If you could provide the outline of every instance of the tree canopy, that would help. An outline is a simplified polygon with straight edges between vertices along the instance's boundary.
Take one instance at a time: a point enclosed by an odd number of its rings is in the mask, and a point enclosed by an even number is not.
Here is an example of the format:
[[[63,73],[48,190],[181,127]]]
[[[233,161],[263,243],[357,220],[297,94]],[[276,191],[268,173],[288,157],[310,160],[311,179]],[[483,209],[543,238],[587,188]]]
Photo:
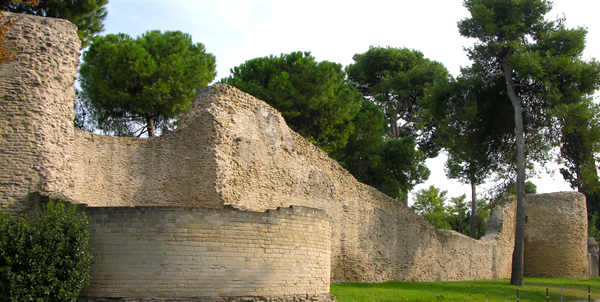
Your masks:
[[[472,69],[487,86],[496,86],[501,93],[497,96],[505,99],[504,104],[510,103],[514,112],[514,139],[516,147],[517,224],[515,238],[515,249],[513,253],[511,284],[523,286],[524,207],[526,154],[525,134],[544,136],[549,143],[556,143],[556,129],[548,112],[560,104],[571,104],[581,102],[583,98],[597,88],[600,81],[598,64],[594,62],[585,62],[580,59],[585,45],[585,36],[587,32],[584,28],[570,29],[565,28],[563,19],[552,21],[546,21],[543,16],[551,10],[551,1],[540,0],[502,1],[494,0],[465,0],[464,4],[472,16],[457,23],[461,35],[479,40],[474,47],[468,49],[469,58],[473,61]]]
[[[551,112],[559,119],[562,130],[560,153],[564,167],[559,170],[566,181],[569,182],[572,188],[577,190],[585,195],[588,214],[589,230],[594,233],[594,229],[600,229],[600,185],[600,181],[598,175],[597,161],[600,150],[600,105],[594,103],[590,98],[579,103],[568,105],[561,105]],[[599,241],[600,237],[597,233],[591,235],[595,235]]]
[[[433,145],[432,125],[422,125],[417,113],[421,109],[420,104],[424,96],[424,89],[438,80],[447,81],[448,73],[445,67],[440,63],[428,59],[419,51],[406,48],[378,47],[371,46],[367,52],[353,55],[354,63],[347,67],[348,77],[357,87],[367,100],[376,104],[384,111],[389,126],[388,137],[393,138],[399,138],[409,135],[413,137],[427,157],[433,157],[437,155],[437,148]]]
[[[345,74],[341,64],[325,61],[317,62],[310,52],[293,52],[291,53],[252,59],[230,70],[232,75],[220,81],[231,85],[266,102],[278,110],[283,116],[290,128],[327,152],[332,156],[346,145],[349,136],[353,129],[352,120],[360,108],[361,94],[351,85],[345,82]]]
[[[453,229],[448,220],[448,214],[445,206],[447,191],[442,190],[432,185],[428,188],[419,190],[414,197],[414,203],[412,208],[418,215],[438,229]]]
[[[155,129],[169,130],[173,128],[173,122],[189,109],[193,97],[200,88],[204,87],[215,78],[215,56],[206,52],[203,43],[193,43],[190,35],[179,31],[149,31],[135,39],[125,34],[112,34],[96,38],[90,47],[84,54],[80,70],[81,98],[101,130],[119,135],[140,135],[147,132],[148,136],[155,136]]]
[[[78,34],[82,43],[82,48],[87,47],[91,42],[93,37],[104,30],[103,22],[107,15],[106,6],[109,0],[73,0],[69,1],[59,0],[43,0],[35,1],[37,5],[30,5],[31,1],[0,0],[0,9],[5,11],[35,15],[40,16],[66,19],[76,25],[78,29]]]

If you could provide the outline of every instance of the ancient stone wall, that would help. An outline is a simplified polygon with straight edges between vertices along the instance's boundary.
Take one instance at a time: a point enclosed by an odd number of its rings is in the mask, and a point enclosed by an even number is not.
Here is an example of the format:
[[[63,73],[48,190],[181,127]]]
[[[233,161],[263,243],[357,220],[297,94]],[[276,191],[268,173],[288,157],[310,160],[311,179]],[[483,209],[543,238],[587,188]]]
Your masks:
[[[506,268],[506,253],[499,251],[512,245],[512,236],[501,235],[502,245],[498,240],[478,241],[456,233],[437,230],[400,203],[369,186],[360,183],[322,151],[289,129],[278,112],[263,102],[230,86],[217,85],[203,89],[197,96],[191,112],[209,112],[215,124],[216,135],[214,148],[217,164],[217,184],[222,204],[254,211],[263,211],[281,206],[300,205],[322,209],[332,218],[332,282],[373,282],[393,280],[422,281],[479,279],[510,276],[510,267]]]
[[[524,274],[529,277],[568,278],[578,279],[589,278],[589,265],[587,259],[587,216],[585,195],[574,192],[560,192],[547,194],[527,195],[525,205],[526,224],[525,231]]]
[[[261,220],[261,212],[294,205],[322,210],[330,219],[330,255],[328,275],[332,282],[430,281],[505,278],[509,277],[514,233],[514,206],[510,205],[492,215],[489,234],[478,241],[456,233],[435,229],[402,204],[369,186],[360,183],[325,153],[289,129],[280,114],[267,104],[230,86],[221,84],[206,88],[198,93],[192,106],[175,131],[156,138],[144,139],[109,137],[73,130],[73,80],[76,70],[78,42],[74,27],[65,21],[27,16],[23,17],[10,35],[21,51],[18,61],[0,67],[0,204],[16,203],[15,212],[26,207],[31,195],[63,195],[73,202],[95,207],[118,206],[123,209],[89,209],[91,215],[122,212],[121,220],[97,225],[98,232],[110,229],[129,238],[155,238],[153,242],[139,241],[140,247],[114,237],[114,250],[120,250],[121,264],[132,258],[122,251],[129,249],[153,258],[153,250],[191,252],[178,243],[197,244],[180,231],[183,227],[168,226],[167,236],[138,225],[139,221],[155,222],[169,215],[184,215],[187,210],[200,221],[202,217],[219,217],[216,221],[230,221],[223,209],[230,207],[244,212],[234,211],[232,220],[247,228],[246,216]],[[533,198],[528,210],[531,243],[537,235],[542,241],[525,246],[544,245],[543,257],[553,249],[560,253],[562,246],[550,244],[555,233],[562,233],[560,239],[568,242],[569,269],[580,277],[577,247],[586,209],[566,210],[559,207],[560,218],[566,221],[576,220],[574,226],[565,227],[557,221],[547,224],[538,224],[538,217],[552,217],[552,209]],[[181,279],[186,266],[202,254],[185,256],[156,258],[159,264],[180,269],[168,274]],[[112,267],[100,265],[92,278],[120,278],[111,274]],[[267,254],[253,253],[257,261],[280,265]],[[222,224],[208,241],[226,243],[218,236],[234,229],[221,230]],[[218,289],[219,293],[237,294],[235,285],[229,284]],[[300,227],[295,232],[302,236],[312,236],[309,229]],[[97,283],[94,291],[109,293],[109,288]],[[159,239],[169,244],[143,249]],[[132,227],[115,227],[129,219]],[[261,247],[267,249],[279,239],[273,239]],[[305,287],[308,292],[320,292],[312,287],[319,282]],[[262,229],[263,224],[251,223],[252,228]],[[282,221],[281,233],[288,232]],[[291,252],[284,259],[295,259]],[[219,255],[227,257],[227,251],[220,251]],[[197,253],[204,253],[199,245]],[[204,280],[199,275],[193,280]]]
[[[212,300],[223,297],[239,297],[283,300],[287,299],[326,300],[329,296],[330,226],[329,219],[323,210],[300,207],[286,208],[260,213],[226,209],[212,209],[173,207],[88,207],[85,212],[93,221],[90,243],[95,253],[100,256],[93,265],[91,284],[85,287],[81,294],[82,298],[201,298]]]
[[[85,203],[91,206],[134,206],[141,205],[182,206],[222,208],[216,189],[216,173],[217,169],[211,144],[213,134],[212,125],[207,116],[205,123],[199,123],[194,128],[182,127],[177,131],[156,138],[143,139],[104,136],[77,130],[75,134],[74,148],[78,151],[72,155],[72,184],[66,195],[80,203]]]
[[[63,20],[22,15],[3,12],[2,17],[15,19],[16,23],[6,35],[7,44],[18,52],[17,59],[0,65],[0,205],[4,207],[10,203],[14,205],[11,211],[16,212],[25,211],[36,192],[47,195],[65,192],[69,188],[70,182],[69,176],[72,150],[71,145],[73,138],[73,121],[74,83],[79,62],[79,52],[80,42],[74,25]]]

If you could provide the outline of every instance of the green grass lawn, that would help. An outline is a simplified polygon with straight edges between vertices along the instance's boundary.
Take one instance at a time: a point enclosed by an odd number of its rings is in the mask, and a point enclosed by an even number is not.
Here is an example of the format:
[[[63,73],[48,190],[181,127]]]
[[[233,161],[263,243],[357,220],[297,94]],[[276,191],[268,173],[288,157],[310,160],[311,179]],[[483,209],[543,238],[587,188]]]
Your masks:
[[[452,282],[392,282],[368,284],[362,283],[355,283],[335,284],[331,285],[331,294],[335,296],[339,302],[361,301],[368,302],[399,301],[480,301],[484,302],[487,294],[489,302],[502,301],[516,301],[516,290],[519,289],[519,302],[538,301],[546,301],[546,288],[548,288],[550,301],[560,301],[561,286],[563,290],[563,301],[588,301],[588,285],[591,289],[591,300],[600,300],[600,277],[592,277],[588,280],[554,279],[526,278],[523,287],[510,286],[508,279],[492,280],[483,280]]]

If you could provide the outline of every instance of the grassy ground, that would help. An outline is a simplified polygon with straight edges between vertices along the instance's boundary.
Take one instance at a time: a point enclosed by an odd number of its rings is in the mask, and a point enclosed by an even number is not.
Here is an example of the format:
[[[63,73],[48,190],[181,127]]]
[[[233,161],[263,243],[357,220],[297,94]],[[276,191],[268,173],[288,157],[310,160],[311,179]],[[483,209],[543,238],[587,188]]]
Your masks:
[[[549,301],[561,301],[561,286],[563,290],[563,301],[588,301],[588,285],[591,290],[591,300],[600,301],[600,277],[592,277],[588,280],[551,279],[525,278],[525,286],[521,287],[510,286],[508,279],[494,280],[482,280],[455,282],[426,282],[422,283],[406,282],[391,282],[371,284],[356,283],[336,284],[331,285],[331,294],[335,296],[339,302],[361,301],[368,302],[401,301],[446,301],[450,302],[469,301],[486,301],[486,294],[489,302],[504,301],[517,301],[516,290],[519,289],[519,302],[540,301],[546,301],[546,287],[549,291]]]

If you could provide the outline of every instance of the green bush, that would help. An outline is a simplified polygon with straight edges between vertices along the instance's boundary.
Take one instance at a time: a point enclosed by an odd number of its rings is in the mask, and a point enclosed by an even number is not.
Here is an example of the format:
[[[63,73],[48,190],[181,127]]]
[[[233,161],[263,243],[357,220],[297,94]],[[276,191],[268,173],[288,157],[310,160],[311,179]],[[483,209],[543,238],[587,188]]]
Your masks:
[[[84,285],[88,284],[90,277],[89,273],[93,258],[89,244],[89,238],[91,230],[91,223],[84,213],[78,213],[75,205],[68,206],[61,200],[53,199],[47,204],[37,208],[37,214],[30,217],[24,215],[14,216],[0,211],[0,301],[75,301]]]

